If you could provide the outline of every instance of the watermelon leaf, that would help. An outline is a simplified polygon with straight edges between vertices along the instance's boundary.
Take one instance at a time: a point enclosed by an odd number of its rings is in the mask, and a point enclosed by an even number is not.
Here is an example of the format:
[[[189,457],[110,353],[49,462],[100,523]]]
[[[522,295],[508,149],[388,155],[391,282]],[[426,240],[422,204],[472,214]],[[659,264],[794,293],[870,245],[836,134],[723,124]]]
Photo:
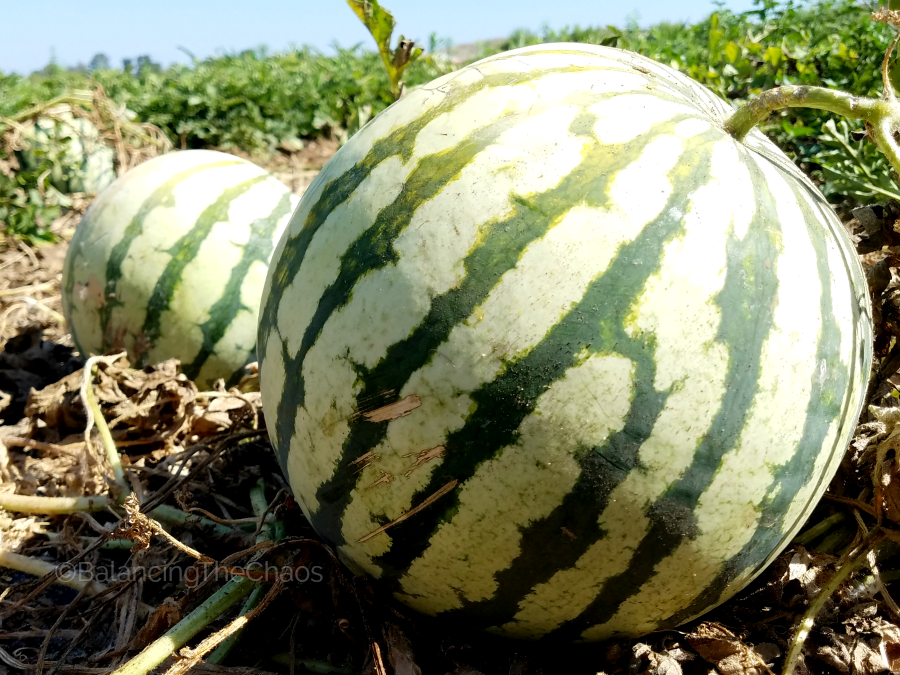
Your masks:
[[[395,99],[399,99],[403,92],[404,86],[402,75],[408,65],[415,61],[423,52],[422,48],[415,46],[415,42],[400,35],[396,49],[391,50],[391,38],[396,22],[392,14],[375,0],[347,0],[348,4],[360,19],[373,37],[379,50],[382,60],[391,82],[391,90]]]
[[[390,42],[392,33],[396,23],[392,13],[380,6],[377,0],[347,0],[349,5],[371,33],[381,53],[390,52]]]

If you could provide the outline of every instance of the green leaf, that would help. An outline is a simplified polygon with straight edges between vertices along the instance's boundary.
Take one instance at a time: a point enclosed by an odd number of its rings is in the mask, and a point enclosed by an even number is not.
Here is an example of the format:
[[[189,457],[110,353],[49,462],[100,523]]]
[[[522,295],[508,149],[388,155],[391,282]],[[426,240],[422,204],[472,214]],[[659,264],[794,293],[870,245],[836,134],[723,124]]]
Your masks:
[[[783,53],[781,49],[777,47],[768,47],[764,53],[763,60],[769,63],[774,66],[777,66],[783,59]]]
[[[380,51],[384,54],[390,53],[390,42],[392,33],[395,26],[395,19],[389,11],[380,6],[377,0],[347,0],[347,2],[373,36]]]
[[[725,46],[724,51],[727,59],[729,63],[734,64],[737,60],[740,53],[740,49],[737,44],[733,41],[729,41]]]
[[[402,74],[406,67],[421,56],[423,49],[415,47],[414,41],[405,39],[401,34],[396,50],[391,50],[391,37],[395,24],[394,16],[387,10],[380,6],[377,0],[347,0],[348,4],[362,21],[374,38],[378,47],[383,63],[391,82],[391,89],[395,99],[399,98],[403,91]]]

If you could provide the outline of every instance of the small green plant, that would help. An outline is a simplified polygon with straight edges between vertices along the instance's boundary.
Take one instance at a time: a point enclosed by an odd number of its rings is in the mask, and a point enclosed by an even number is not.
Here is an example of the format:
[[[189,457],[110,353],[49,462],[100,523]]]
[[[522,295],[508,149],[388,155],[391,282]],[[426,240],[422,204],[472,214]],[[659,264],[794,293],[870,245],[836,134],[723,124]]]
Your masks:
[[[821,189],[826,196],[841,197],[860,203],[866,203],[890,198],[900,200],[900,189],[894,181],[890,165],[884,155],[873,145],[861,139],[865,134],[864,128],[855,128],[847,119],[828,120],[824,123],[814,145],[810,149],[810,153],[821,168],[819,172],[813,172],[813,176],[821,179]]]
[[[395,99],[399,99],[404,90],[403,74],[407,67],[421,56],[423,51],[420,47],[416,47],[414,41],[406,38],[401,34],[396,48],[391,49],[391,37],[396,23],[393,15],[379,4],[377,0],[347,0],[348,4],[362,21],[373,37],[376,43],[391,84],[391,91]]]
[[[47,197],[47,193],[55,190],[49,184],[49,168],[53,163],[46,161],[47,170],[40,173],[33,171],[18,172],[14,175],[0,175],[0,231],[15,238],[23,240],[32,245],[53,242],[56,238],[49,228],[53,221],[61,215],[61,202]],[[4,161],[0,152],[0,162]]]
[[[71,201],[52,186],[50,178],[55,165],[59,163],[60,158],[44,153],[39,153],[36,164],[31,167],[20,167],[10,144],[3,142],[3,138],[9,138],[9,124],[0,120],[0,232],[34,245],[56,241],[56,237],[49,229],[54,220],[60,216],[62,207],[71,205]]]

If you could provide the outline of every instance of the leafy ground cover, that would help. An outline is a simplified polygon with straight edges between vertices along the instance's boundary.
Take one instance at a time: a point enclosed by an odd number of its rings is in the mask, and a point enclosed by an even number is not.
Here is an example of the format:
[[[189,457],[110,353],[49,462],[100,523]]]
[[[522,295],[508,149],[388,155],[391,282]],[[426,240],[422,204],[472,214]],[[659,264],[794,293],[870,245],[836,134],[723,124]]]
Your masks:
[[[210,58],[162,69],[148,61],[124,70],[69,71],[54,65],[27,77],[0,74],[0,118],[12,114],[73,89],[91,89],[100,84],[112,100],[135,112],[138,119],[160,127],[179,148],[235,148],[267,157],[280,150],[296,149],[306,140],[330,134],[343,139],[394,100],[379,54],[355,45],[328,56],[309,48],[273,54],[258,50]],[[828,85],[861,96],[877,95],[880,89],[880,61],[890,39],[890,28],[870,21],[866,10],[852,0],[798,3],[763,0],[755,11],[738,14],[722,9],[697,24],[661,24],[648,27],[575,27],[540,32],[518,31],[501,44],[483,45],[475,59],[500,50],[547,41],[570,41],[609,45],[633,50],[677,68],[735,103],[778,84]],[[850,128],[824,124],[826,118],[817,112],[792,110],[774,118],[763,129],[819,179],[826,194],[837,199],[898,195],[884,160],[871,149],[852,139]],[[431,57],[415,60],[405,75],[410,87],[426,82],[454,67],[453,61],[434,49],[441,45],[432,38]],[[836,156],[849,145],[852,151],[848,160]]]
[[[55,64],[28,76],[0,73],[0,135],[8,134],[17,114],[75,90],[101,91],[113,104],[131,111],[136,121],[156,127],[177,148],[211,147],[245,154],[264,164],[274,162],[302,168],[305,162],[297,155],[312,142],[340,143],[395,99],[379,54],[354,45],[328,56],[309,48],[271,54],[260,49],[205,59],[163,69],[144,58],[124,69],[67,70]],[[697,24],[661,24],[648,27],[575,27],[540,32],[518,31],[504,41],[486,43],[467,55],[473,60],[501,50],[548,41],[573,41],[628,48],[677,68],[737,104],[777,84],[825,85],[863,96],[878,95],[880,85],[879,63],[891,36],[889,27],[869,20],[867,11],[852,0],[830,0],[803,4],[763,0],[755,11],[737,14],[721,9]],[[870,143],[858,140],[862,126],[834,121],[816,111],[792,109],[772,116],[761,128],[818,183],[827,197],[845,210],[860,203],[900,196],[887,161]],[[44,162],[13,174],[3,168],[16,160],[12,147],[0,143],[0,225],[33,241],[48,237],[48,222],[58,215],[59,207],[43,198],[49,174],[58,158],[44,157]],[[460,66],[433,37],[425,57],[415,60],[403,75],[411,88]],[[94,65],[109,66],[101,58]]]

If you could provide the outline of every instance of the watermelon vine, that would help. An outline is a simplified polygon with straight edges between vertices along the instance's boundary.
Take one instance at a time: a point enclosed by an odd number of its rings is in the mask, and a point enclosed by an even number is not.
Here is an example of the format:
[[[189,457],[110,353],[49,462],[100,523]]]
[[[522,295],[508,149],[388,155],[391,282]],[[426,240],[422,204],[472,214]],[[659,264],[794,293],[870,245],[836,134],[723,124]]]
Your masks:
[[[830,111],[848,118],[865,120],[868,137],[873,141],[889,161],[896,172],[900,173],[900,146],[897,141],[897,134],[900,127],[900,109],[890,75],[890,58],[900,38],[899,32],[889,46],[883,60],[881,70],[883,89],[881,99],[856,97],[844,92],[821,87],[799,86],[786,86],[770,89],[739,109],[726,123],[725,129],[738,140],[742,140],[746,134],[775,110],[793,107],[802,107]],[[872,14],[872,20],[900,27],[900,10],[880,9]]]

